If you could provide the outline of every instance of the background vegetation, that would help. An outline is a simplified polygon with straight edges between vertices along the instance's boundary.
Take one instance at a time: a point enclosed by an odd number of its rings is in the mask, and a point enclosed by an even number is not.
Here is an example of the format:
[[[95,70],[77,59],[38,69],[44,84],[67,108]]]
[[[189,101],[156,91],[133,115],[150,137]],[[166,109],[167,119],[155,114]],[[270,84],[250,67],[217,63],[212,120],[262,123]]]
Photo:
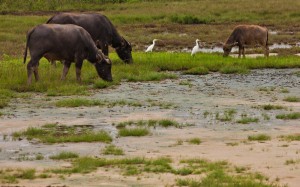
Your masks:
[[[202,41],[206,42],[206,46],[211,46],[225,41],[234,27],[239,24],[256,24],[267,26],[270,30],[277,31],[278,35],[270,35],[270,43],[281,42],[294,44],[300,40],[300,23],[299,25],[300,16],[299,12],[300,2],[291,0],[282,1],[274,0],[263,1],[255,0],[233,0],[229,1],[225,0],[220,0],[214,1],[208,0],[194,1],[196,0],[178,1],[163,1],[115,0],[108,1],[102,0],[87,0],[83,1],[73,0],[30,0],[26,1],[18,0],[13,1],[9,0],[0,0],[0,20],[0,60],[5,55],[19,57],[23,55],[26,36],[26,32],[32,27],[38,24],[45,23],[50,17],[58,12],[64,11],[87,12],[99,12],[105,14],[113,23],[118,29],[121,34],[133,44],[134,51],[145,50],[146,46],[150,44],[155,37],[161,39],[156,50],[160,51],[165,50],[180,50],[193,47],[195,39],[198,38]],[[300,52],[300,47],[293,49],[293,53]]]

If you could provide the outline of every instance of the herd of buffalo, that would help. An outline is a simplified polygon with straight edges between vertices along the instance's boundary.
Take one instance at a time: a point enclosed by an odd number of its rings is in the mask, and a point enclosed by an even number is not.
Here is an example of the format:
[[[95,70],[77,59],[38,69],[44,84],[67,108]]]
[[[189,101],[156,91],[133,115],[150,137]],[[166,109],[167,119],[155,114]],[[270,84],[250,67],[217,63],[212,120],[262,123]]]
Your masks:
[[[108,52],[109,46],[113,47],[118,55],[124,62],[129,64],[133,62],[132,55],[132,47],[130,43],[121,36],[108,18],[104,15],[93,13],[60,13],[50,18],[46,24],[41,24],[28,31],[27,36],[26,47],[24,55],[24,63],[26,62],[27,50],[29,48],[31,58],[27,66],[28,80],[28,84],[31,84],[33,73],[37,82],[39,78],[38,72],[39,60],[43,57],[54,63],[56,60],[63,61],[64,66],[61,80],[65,79],[72,62],[75,62],[76,70],[76,77],[79,82],[81,81],[81,69],[83,61],[86,59],[94,65],[99,76],[106,81],[112,81],[111,68],[112,64],[108,56]],[[233,46],[239,46],[239,58],[242,53],[245,57],[245,45],[260,44],[265,50],[265,56],[269,56],[268,39],[268,29],[255,25],[240,25],[235,28],[223,46],[224,56],[228,56]]]

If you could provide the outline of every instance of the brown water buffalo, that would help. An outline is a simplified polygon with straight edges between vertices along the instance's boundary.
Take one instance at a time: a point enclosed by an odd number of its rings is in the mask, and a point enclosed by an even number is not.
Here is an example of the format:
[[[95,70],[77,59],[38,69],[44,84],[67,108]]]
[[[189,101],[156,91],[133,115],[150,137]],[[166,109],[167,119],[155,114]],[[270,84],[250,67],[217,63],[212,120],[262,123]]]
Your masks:
[[[108,46],[111,45],[116,51],[119,57],[126,63],[133,63],[132,57],[132,53],[131,55],[132,49],[131,44],[127,41],[119,34],[114,26],[106,16],[100,14],[92,13],[60,13],[53,16],[46,22],[51,24],[55,23],[56,24],[74,24],[82,27],[89,32],[94,42],[98,41],[97,44],[98,48],[102,49],[103,53],[108,56]]]
[[[86,59],[94,65],[99,76],[103,79],[108,81],[112,81],[111,68],[111,62],[96,46],[89,33],[84,29],[82,27],[70,24],[66,25],[54,24],[42,24],[35,27],[27,33],[27,38],[26,47],[24,55],[24,64],[26,61],[27,53],[27,49],[29,48],[31,59],[27,65],[28,79],[28,84],[31,84],[32,77],[32,73],[34,73],[36,81],[39,79],[38,70],[39,61],[43,56],[50,60],[59,60],[64,61],[64,66],[63,73],[61,79],[64,80],[68,72],[70,66],[72,62],[75,62],[76,70],[76,77],[78,81],[81,81],[81,70],[82,64],[84,59]]]
[[[228,56],[232,48],[232,47],[237,46],[239,47],[239,59],[241,55],[241,53],[243,53],[243,57],[245,57],[245,46],[248,45],[260,45],[264,48],[265,52],[264,54],[267,58],[269,56],[268,37],[268,32],[267,28],[256,25],[240,25],[235,27],[233,31],[227,40],[225,44],[223,44],[223,50],[224,52],[223,57]]]

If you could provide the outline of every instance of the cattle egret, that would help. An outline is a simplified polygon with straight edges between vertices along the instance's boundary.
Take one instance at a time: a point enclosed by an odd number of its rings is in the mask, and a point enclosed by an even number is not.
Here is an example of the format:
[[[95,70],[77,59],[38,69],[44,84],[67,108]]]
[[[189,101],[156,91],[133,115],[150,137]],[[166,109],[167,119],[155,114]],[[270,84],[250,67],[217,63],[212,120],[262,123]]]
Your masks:
[[[199,53],[200,47],[200,43],[199,45],[200,40],[198,39],[196,39],[196,44],[193,48],[191,54],[191,56],[194,56],[198,51]]]
[[[154,39],[153,42],[153,44],[148,47],[145,52],[152,52],[153,49],[155,45],[155,42],[159,39]]]

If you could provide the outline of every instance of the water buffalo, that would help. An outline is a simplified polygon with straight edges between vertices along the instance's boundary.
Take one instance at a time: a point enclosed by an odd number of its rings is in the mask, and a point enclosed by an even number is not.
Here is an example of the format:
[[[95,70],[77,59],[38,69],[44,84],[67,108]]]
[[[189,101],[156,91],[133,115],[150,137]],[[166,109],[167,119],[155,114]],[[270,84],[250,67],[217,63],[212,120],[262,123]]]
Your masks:
[[[106,16],[100,14],[92,13],[60,13],[55,15],[48,20],[47,23],[64,24],[74,24],[82,27],[89,32],[91,36],[96,43],[97,40],[97,47],[102,49],[103,53],[108,56],[108,46],[111,45],[116,51],[119,57],[126,63],[131,63],[133,62],[131,53],[132,49],[131,44],[127,41],[119,34],[114,26]]]
[[[32,76],[33,72],[36,80],[39,80],[38,69],[39,61],[43,56],[50,60],[64,60],[64,66],[63,73],[61,79],[64,80],[68,72],[70,66],[72,62],[75,62],[76,70],[76,77],[79,82],[81,81],[81,70],[82,64],[84,59],[86,59],[94,65],[99,76],[103,79],[108,81],[112,81],[111,68],[111,62],[96,46],[89,33],[84,29],[82,27],[70,24],[65,25],[55,24],[42,24],[35,27],[27,33],[27,38],[26,47],[24,55],[24,63],[26,62],[27,52],[28,47],[30,51],[31,59],[27,66],[28,80],[28,84],[31,84]]]
[[[268,32],[267,28],[256,25],[240,25],[235,27],[233,31],[227,40],[225,44],[223,44],[223,50],[224,52],[223,56],[228,56],[232,48],[232,47],[237,46],[239,47],[239,59],[241,55],[241,53],[243,53],[243,57],[245,57],[245,45],[256,45],[258,44],[262,46],[265,50],[264,54],[267,58],[269,56],[268,37]]]

